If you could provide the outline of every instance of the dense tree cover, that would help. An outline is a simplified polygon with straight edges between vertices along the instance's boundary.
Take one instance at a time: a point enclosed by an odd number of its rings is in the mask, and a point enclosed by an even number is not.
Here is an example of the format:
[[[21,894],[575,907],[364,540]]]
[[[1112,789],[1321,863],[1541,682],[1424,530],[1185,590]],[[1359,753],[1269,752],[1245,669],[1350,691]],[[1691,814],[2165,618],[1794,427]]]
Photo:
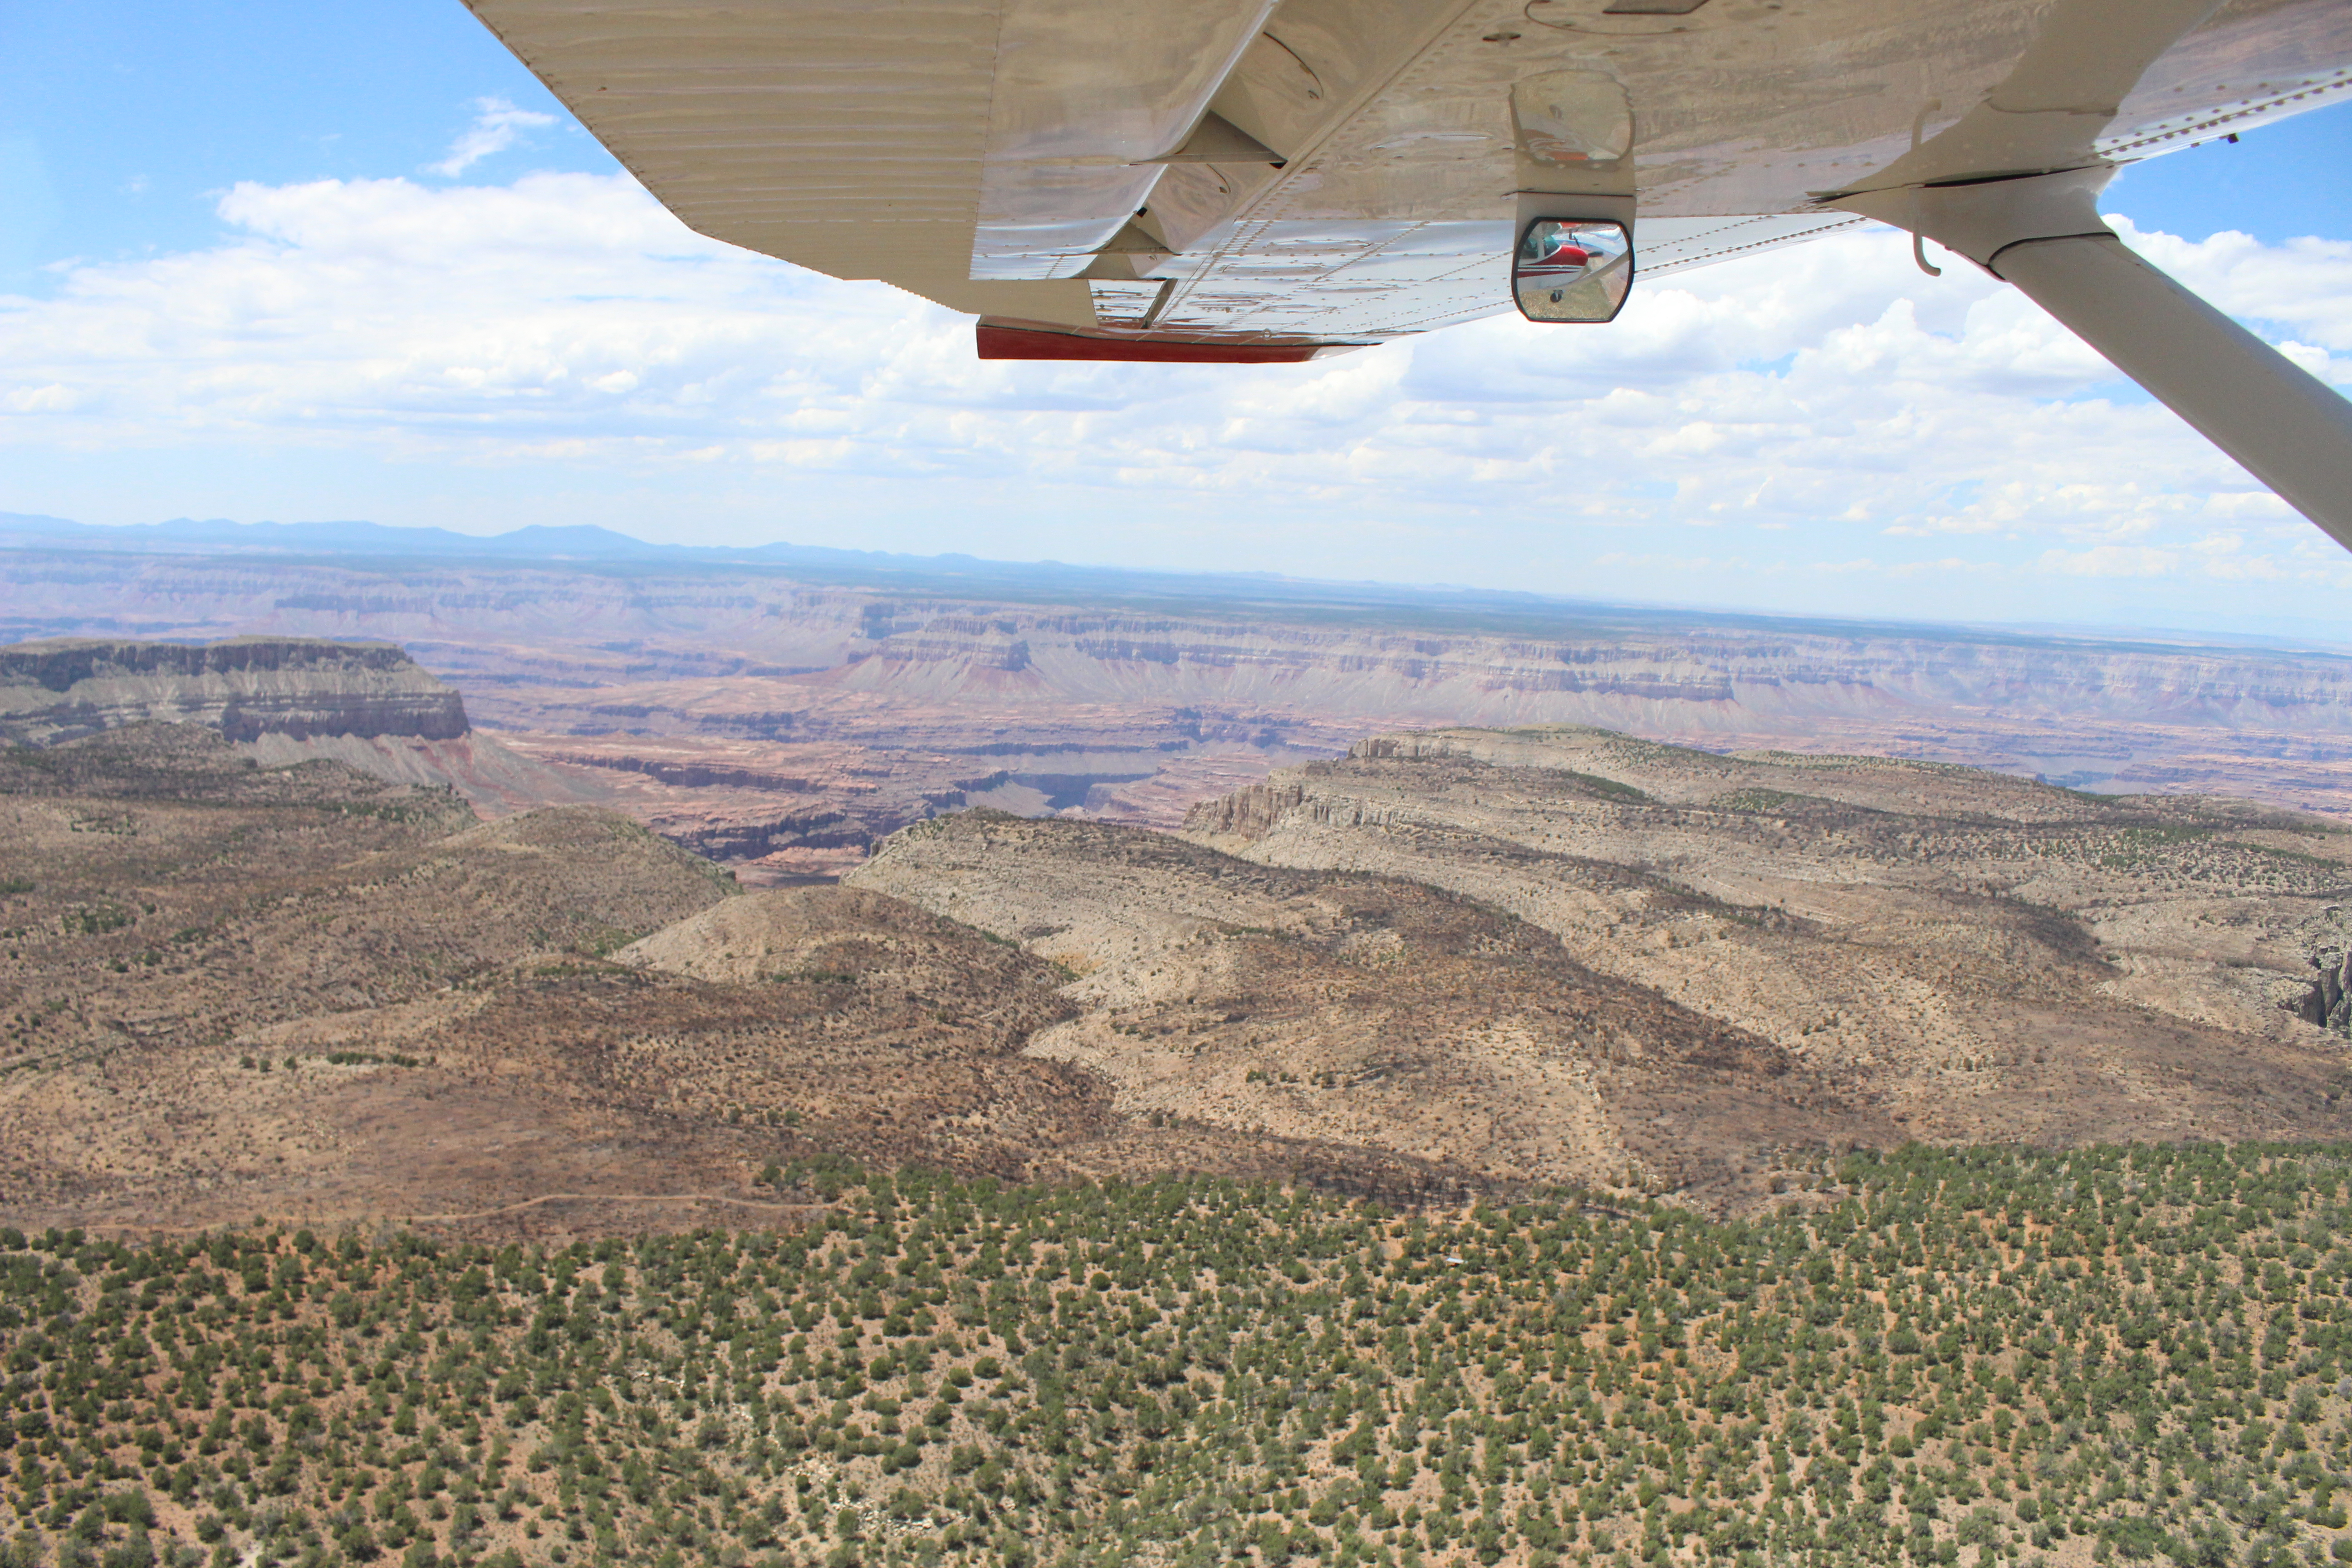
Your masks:
[[[773,1174],[832,1203],[805,1230],[609,1239],[554,1249],[268,1231],[139,1246],[0,1230],[0,1563],[1370,1563],[2138,1562],[2264,1564],[2352,1557],[2341,1495],[2352,1450],[2352,1248],[2342,1245],[2352,1148],[2136,1147],[2076,1152],[1908,1150],[1834,1160],[1775,1217],[1722,1223],[1673,1206],[1564,1195],[1436,1215],[1217,1181],[1046,1189],[799,1167]]]

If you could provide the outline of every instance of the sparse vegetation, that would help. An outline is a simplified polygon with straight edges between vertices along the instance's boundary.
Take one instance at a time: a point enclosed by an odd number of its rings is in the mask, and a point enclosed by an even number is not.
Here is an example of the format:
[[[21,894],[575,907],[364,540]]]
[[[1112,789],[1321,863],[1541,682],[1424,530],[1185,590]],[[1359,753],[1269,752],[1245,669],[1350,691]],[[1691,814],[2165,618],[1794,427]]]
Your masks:
[[[1648,801],[1649,797],[1645,792],[1635,786],[1598,774],[1570,770],[1558,770],[1560,776],[1571,781],[1584,791],[1601,799],[1629,803]]]
[[[851,971],[813,967],[794,971],[780,972],[769,977],[772,982],[780,984],[800,984],[827,985],[856,984],[862,977]]]
[[[133,917],[127,911],[113,905],[95,905],[68,910],[59,917],[60,930],[67,935],[100,935],[122,929],[132,922]]]
[[[1053,1189],[867,1173],[837,1158],[772,1167],[765,1178],[831,1206],[806,1229],[491,1247],[408,1235],[216,1234],[146,1247],[0,1229],[0,1363],[12,1563],[2034,1563],[2077,1556],[2189,1564],[2318,1563],[2346,1539],[2352,1146],[2198,1146],[2049,1152],[1909,1149],[1813,1163],[1775,1216],[1729,1224],[1667,1205],[1565,1194],[1443,1214],[1401,1213],[1301,1192],[1200,1180]]]

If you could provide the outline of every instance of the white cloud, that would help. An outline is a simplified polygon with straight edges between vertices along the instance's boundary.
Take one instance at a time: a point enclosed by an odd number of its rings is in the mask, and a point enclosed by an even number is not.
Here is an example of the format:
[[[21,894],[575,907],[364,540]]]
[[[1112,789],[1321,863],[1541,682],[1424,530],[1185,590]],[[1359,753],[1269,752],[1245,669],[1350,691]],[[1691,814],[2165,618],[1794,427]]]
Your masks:
[[[2168,550],[2108,544],[2076,552],[2055,550],[2043,552],[2039,564],[2044,572],[2063,575],[2097,577],[2159,576],[2175,573],[2180,564],[2179,554]]]
[[[2250,584],[2294,571],[2318,593],[2340,574],[2305,524],[2025,300],[1969,268],[1922,279],[1898,234],[1860,231],[1754,260],[1646,282],[1611,330],[1543,329],[1505,317],[1309,366],[1247,368],[978,363],[968,322],[881,285],[841,283],[692,236],[625,178],[540,174],[507,184],[430,188],[404,179],[234,187],[219,205],[236,237],[199,253],[71,268],[54,298],[1,300],[1,448],[65,443],[83,451],[247,446],[368,454],[451,472],[563,462],[585,488],[729,486],[761,494],[794,477],[885,486],[945,515],[995,488],[1045,498],[1108,556],[1118,538],[1083,520],[1187,497],[1186,560],[1464,582],[1461,561],[1496,562],[1489,580],[1572,592],[1708,581],[1722,594],[1789,569],[1914,583],[1924,596],[1966,567],[1983,582],[2131,575]],[[2200,243],[2139,235],[2133,241],[2210,297],[2324,353],[2352,362],[2352,246],[2218,236]],[[443,172],[461,171],[535,117],[489,102]],[[1682,549],[1654,536],[1694,527],[1748,531],[1738,548]],[[316,515],[350,515],[367,502],[320,500]]]
[[[61,384],[51,383],[47,384],[20,386],[10,389],[0,402],[0,406],[13,413],[54,413],[68,411],[79,401],[74,393]]]
[[[2347,298],[2342,282],[2352,267],[2352,242],[2301,237],[2278,246],[2265,246],[2241,232],[2223,231],[2198,243],[2166,234],[2137,231],[2126,217],[2110,220],[2140,254],[2221,308],[2241,317],[2285,327],[2324,351],[2352,351],[2352,298]]]
[[[548,126],[556,122],[553,115],[520,109],[501,98],[485,98],[475,100],[476,115],[469,126],[452,142],[447,156],[426,171],[454,179],[483,159],[509,149],[525,130]]]

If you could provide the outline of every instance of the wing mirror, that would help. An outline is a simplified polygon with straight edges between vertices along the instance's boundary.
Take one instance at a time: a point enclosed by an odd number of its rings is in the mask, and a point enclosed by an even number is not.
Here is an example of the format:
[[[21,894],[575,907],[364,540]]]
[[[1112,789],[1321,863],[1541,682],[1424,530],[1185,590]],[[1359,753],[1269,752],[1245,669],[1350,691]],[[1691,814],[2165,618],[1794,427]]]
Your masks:
[[[1536,219],[1527,226],[1515,251],[1512,276],[1515,300],[1528,320],[1542,322],[1605,322],[1614,319],[1627,297],[1633,272],[1633,245],[1626,226],[1615,222],[1573,219]]]

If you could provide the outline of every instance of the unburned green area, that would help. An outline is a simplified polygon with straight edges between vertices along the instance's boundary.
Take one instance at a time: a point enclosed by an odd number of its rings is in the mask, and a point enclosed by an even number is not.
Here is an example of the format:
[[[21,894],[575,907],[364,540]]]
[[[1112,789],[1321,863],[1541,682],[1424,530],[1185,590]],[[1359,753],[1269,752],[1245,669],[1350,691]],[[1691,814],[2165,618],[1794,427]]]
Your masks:
[[[1185,1179],[1120,1187],[1015,1188],[830,1164],[772,1173],[814,1205],[807,1227],[499,1247],[416,1236],[220,1235],[144,1247],[0,1231],[0,1530],[9,1563],[1304,1563],[2325,1562],[2346,1542],[2352,1147],[2132,1147],[2064,1152],[1926,1150],[1824,1159],[1776,1217],[1739,1222],[1571,1194],[1470,1212],[1403,1214],[1306,1192]]]

